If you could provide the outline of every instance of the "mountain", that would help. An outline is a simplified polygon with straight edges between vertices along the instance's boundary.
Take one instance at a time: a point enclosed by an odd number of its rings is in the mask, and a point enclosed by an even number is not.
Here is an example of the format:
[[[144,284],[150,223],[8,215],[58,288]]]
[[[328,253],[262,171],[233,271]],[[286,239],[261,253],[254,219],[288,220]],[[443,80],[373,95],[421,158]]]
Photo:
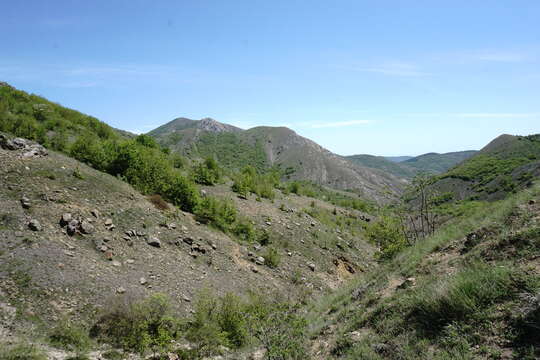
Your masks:
[[[350,161],[359,164],[359,165],[375,169],[378,169],[402,178],[412,178],[417,172],[417,170],[413,168],[403,164],[403,162],[397,162],[389,160],[385,157],[380,156],[376,156],[365,154],[360,154],[345,157]]]
[[[401,161],[393,161],[385,157],[369,155],[364,154],[348,156],[345,158],[362,166],[384,171],[398,177],[409,179],[421,172],[426,172],[430,174],[438,174],[442,173],[476,153],[476,151],[462,151],[460,152],[453,152],[440,154],[436,153],[429,153],[414,157],[400,157]],[[399,158],[394,156],[394,159]]]
[[[261,170],[277,167],[283,171],[288,180],[306,180],[333,188],[359,191],[371,199],[380,200],[387,198],[389,194],[398,194],[405,182],[392,175],[380,170],[358,165],[331,152],[312,141],[296,134],[293,130],[283,127],[268,127],[262,126],[244,130],[212,120],[191,120],[179,118],[147,133],[156,139],[158,143],[175,151],[193,158],[204,158],[210,156],[216,158],[218,162],[229,169],[236,171],[249,164]]]
[[[441,154],[437,153],[427,153],[401,162],[400,164],[410,167],[418,171],[422,171],[434,174],[438,174],[446,171],[455,165],[472,156],[477,152],[472,150],[470,151],[465,151],[445,153]]]
[[[532,180],[540,175],[540,135],[516,136],[505,134],[493,140],[473,156],[438,177],[440,178],[432,185],[441,193],[451,193],[454,199],[459,200],[470,198],[491,200],[504,198],[509,194],[530,185]]]
[[[399,163],[409,159],[413,158],[413,156],[386,156],[384,158],[390,161]]]

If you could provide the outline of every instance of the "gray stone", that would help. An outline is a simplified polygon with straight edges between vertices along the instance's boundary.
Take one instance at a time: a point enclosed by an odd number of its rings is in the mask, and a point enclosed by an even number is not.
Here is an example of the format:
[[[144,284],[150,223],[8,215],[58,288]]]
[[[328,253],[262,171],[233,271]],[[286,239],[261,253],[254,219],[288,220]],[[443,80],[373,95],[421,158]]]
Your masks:
[[[126,290],[124,287],[121,287],[117,288],[116,292],[119,294],[123,294],[127,291]]]
[[[311,271],[315,271],[315,267],[316,268],[314,263],[309,263],[308,266],[309,267]]]
[[[42,229],[42,227],[39,221],[35,219],[33,219],[29,222],[28,227],[33,231],[41,231]]]
[[[85,234],[90,234],[94,232],[94,226],[87,220],[86,220],[81,223],[80,228],[81,232]]]
[[[139,279],[139,283],[142,285],[148,284],[147,283],[147,282],[146,278],[142,277]]]
[[[265,261],[264,257],[260,256],[259,256],[255,259],[255,263],[259,265],[264,265]]]
[[[161,247],[161,243],[159,239],[155,237],[151,237],[147,240],[147,244],[151,246],[159,248]]]
[[[64,213],[61,218],[60,220],[60,224],[61,226],[65,226],[69,224],[70,223],[72,219],[72,215],[69,213]]]

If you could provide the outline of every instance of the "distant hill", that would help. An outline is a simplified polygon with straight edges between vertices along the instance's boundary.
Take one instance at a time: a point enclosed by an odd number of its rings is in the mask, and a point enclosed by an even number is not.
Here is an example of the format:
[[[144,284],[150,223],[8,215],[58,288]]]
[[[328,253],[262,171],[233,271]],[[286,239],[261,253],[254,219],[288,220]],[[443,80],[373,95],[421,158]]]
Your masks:
[[[365,154],[346,156],[347,159],[360,165],[372,168],[381,170],[399,177],[406,178],[411,178],[418,172],[413,168],[405,165],[401,162],[393,161],[389,160],[385,157],[369,155]]]
[[[347,159],[363,166],[384,171],[398,177],[407,178],[412,178],[416,174],[420,172],[424,172],[432,174],[438,174],[442,173],[476,153],[476,151],[463,151],[461,152],[453,152],[440,154],[436,153],[429,153],[414,157],[402,156],[404,157],[391,157],[394,159],[403,159],[400,161],[393,161],[386,157],[367,155],[366,154],[347,156]]]
[[[383,158],[393,162],[399,163],[410,159],[414,157],[412,156],[387,156]]]
[[[458,152],[453,152],[440,154],[438,153],[429,153],[418,156],[404,161],[400,164],[416,169],[418,171],[422,171],[435,174],[445,172],[453,166],[474,155],[477,151],[462,151]]]
[[[249,164],[261,170],[277,167],[281,169],[287,179],[312,181],[318,184],[335,188],[359,191],[370,198],[379,200],[400,191],[405,182],[381,170],[361,166],[331,152],[312,141],[298,135],[292,130],[285,127],[267,127],[263,126],[245,130],[210,119],[194,120],[179,118],[147,133],[152,136],[163,146],[192,158],[215,157],[221,165],[232,170],[238,170]]]
[[[525,136],[516,136],[504,134],[498,137],[492,141],[473,156],[441,175],[438,180],[433,186],[441,192],[451,193],[454,199],[458,200],[467,199],[477,199],[492,200],[504,198],[510,193],[530,185],[533,178],[540,176],[540,134]]]

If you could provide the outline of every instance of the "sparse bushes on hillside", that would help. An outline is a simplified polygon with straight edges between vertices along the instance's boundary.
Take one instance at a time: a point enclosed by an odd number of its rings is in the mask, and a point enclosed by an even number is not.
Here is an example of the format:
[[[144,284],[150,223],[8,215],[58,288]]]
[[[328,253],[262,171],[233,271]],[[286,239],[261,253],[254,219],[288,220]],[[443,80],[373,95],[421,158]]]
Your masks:
[[[193,177],[195,182],[199,184],[206,185],[214,185],[220,181],[222,172],[214,158],[209,157],[203,161],[205,162],[200,163],[194,167],[193,172]]]
[[[241,172],[233,178],[234,183],[231,189],[246,198],[249,193],[253,193],[260,197],[270,199],[274,199],[275,195],[274,189],[279,185],[279,173],[271,171],[264,174],[259,174],[254,167],[247,165]]]

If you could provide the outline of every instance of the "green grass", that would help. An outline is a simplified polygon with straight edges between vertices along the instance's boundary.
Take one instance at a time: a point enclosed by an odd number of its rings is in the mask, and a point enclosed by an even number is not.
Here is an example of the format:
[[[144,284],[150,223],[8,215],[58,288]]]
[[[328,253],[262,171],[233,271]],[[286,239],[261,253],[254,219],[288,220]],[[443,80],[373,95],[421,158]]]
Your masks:
[[[46,360],[47,358],[45,354],[35,345],[30,344],[26,343],[18,343],[13,345],[3,344],[0,343],[0,360]]]

